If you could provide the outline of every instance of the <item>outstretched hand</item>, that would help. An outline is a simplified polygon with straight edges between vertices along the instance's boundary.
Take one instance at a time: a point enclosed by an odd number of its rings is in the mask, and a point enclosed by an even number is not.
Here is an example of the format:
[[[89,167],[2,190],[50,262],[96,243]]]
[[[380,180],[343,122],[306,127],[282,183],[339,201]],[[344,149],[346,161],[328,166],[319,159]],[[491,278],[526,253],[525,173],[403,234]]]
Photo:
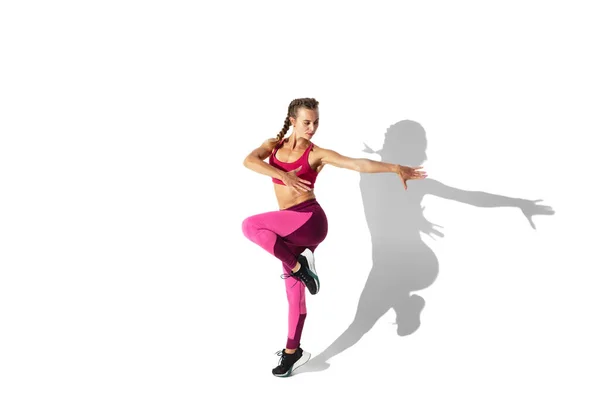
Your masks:
[[[546,206],[535,204],[543,200],[538,200],[532,201],[530,200],[520,199],[518,206],[521,210],[527,219],[533,229],[537,229],[532,219],[533,215],[552,215],[555,213],[550,206]]]
[[[310,181],[305,180],[298,177],[296,173],[303,167],[301,166],[297,168],[288,172],[284,173],[281,180],[287,186],[293,189],[297,193],[303,192],[307,192],[312,190],[309,185],[311,184]]]
[[[408,167],[400,165],[397,165],[397,170],[396,172],[399,176],[403,184],[405,190],[407,190],[407,186],[406,181],[413,179],[423,179],[427,177],[426,171],[418,171],[423,168],[421,166],[413,168],[414,167]]]

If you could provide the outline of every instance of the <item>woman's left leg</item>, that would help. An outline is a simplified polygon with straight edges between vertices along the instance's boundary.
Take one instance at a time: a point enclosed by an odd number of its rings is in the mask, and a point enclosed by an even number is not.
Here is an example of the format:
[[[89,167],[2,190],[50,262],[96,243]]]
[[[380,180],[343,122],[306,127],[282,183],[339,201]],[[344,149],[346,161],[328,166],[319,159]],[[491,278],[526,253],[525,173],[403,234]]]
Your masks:
[[[290,350],[297,349],[300,345],[300,341],[307,313],[305,294],[305,285],[295,279],[285,279],[286,292],[288,303],[288,335],[286,345],[286,349]],[[290,248],[295,254],[300,255],[307,247],[310,251],[314,252],[317,246],[304,247],[296,246],[290,246]],[[291,277],[287,272],[285,264],[283,264],[284,277]]]
[[[288,301],[288,335],[285,349],[281,353],[280,365],[273,369],[273,374],[277,376],[288,376],[293,369],[310,359],[310,354],[300,349],[300,341],[306,317],[305,284],[306,276],[301,280],[292,272],[298,260],[304,265],[297,273],[301,275],[307,270],[306,265],[313,263],[300,255],[308,249],[313,253],[318,245],[326,238],[328,227],[326,215],[315,199],[292,207],[288,209],[256,215],[248,218],[243,222],[243,231],[246,237],[282,261],[284,276],[292,279],[285,279],[286,292]],[[315,291],[314,279],[309,287],[314,295],[318,289],[318,277]],[[286,350],[295,352],[288,355]],[[308,258],[312,258],[312,254],[307,254]]]

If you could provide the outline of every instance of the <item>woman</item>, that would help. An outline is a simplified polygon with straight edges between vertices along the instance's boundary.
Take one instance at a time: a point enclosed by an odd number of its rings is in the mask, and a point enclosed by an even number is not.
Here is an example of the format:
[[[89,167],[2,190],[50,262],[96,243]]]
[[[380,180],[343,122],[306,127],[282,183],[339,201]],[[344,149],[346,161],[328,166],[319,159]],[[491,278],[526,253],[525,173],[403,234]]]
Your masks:
[[[318,147],[311,141],[317,130],[319,121],[318,102],[312,98],[294,99],[289,105],[283,128],[275,139],[268,139],[244,159],[244,166],[258,173],[272,177],[279,210],[252,216],[243,221],[242,228],[245,236],[282,261],[284,273],[286,280],[286,288],[289,307],[288,320],[288,335],[286,347],[277,354],[281,356],[278,366],[271,370],[275,376],[283,377],[290,376],[294,370],[309,360],[310,354],[300,347],[300,339],[306,315],[305,286],[313,296],[320,290],[320,282],[315,268],[314,251],[326,237],[328,228],[326,215],[317,201],[313,191],[317,176],[326,164],[365,173],[396,173],[407,190],[406,181],[410,179],[424,179],[426,175],[419,166],[415,168],[365,159],[350,158],[328,149]],[[288,138],[283,139],[291,125],[294,129]]]

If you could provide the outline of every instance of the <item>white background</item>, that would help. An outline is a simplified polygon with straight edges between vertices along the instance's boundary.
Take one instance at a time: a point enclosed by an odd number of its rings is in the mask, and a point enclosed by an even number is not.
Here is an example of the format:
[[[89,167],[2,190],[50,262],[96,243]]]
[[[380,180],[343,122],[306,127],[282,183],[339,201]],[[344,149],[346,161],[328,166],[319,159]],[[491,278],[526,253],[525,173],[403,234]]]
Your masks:
[[[59,1],[53,2],[7,1],[0,8],[0,399],[168,399],[237,398],[248,395],[266,399],[350,397],[432,399],[455,397],[465,399],[598,398],[598,293],[596,163],[599,100],[598,17],[590,2],[517,1],[491,2],[327,2]],[[242,167],[246,154],[280,130],[290,101],[298,97],[315,97],[320,103],[321,125],[313,142],[352,157],[377,157],[362,152],[364,142],[377,151],[389,126],[405,119],[421,124],[428,139],[426,170],[430,177],[452,187],[527,199],[552,207],[554,216],[534,216],[535,231],[517,208],[479,208],[431,196],[423,198],[427,219],[443,227],[444,238],[422,237],[439,259],[439,275],[432,285],[418,293],[426,300],[419,329],[411,336],[397,336],[391,311],[353,346],[328,361],[330,368],[278,380],[271,375],[287,333],[285,294],[278,261],[242,236],[241,223],[245,217],[278,208],[269,179]],[[329,216],[330,232],[316,255],[323,291],[307,298],[308,312],[302,343],[315,356],[325,349],[349,326],[371,265],[371,245],[355,171],[330,168],[320,174],[315,194]]]

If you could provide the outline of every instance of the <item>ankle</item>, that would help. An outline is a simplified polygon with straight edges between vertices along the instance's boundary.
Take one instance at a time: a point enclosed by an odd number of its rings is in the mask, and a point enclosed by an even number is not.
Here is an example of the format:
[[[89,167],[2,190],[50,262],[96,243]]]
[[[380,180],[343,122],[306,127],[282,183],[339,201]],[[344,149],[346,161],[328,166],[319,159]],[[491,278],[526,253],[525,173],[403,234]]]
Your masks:
[[[301,267],[300,263],[298,262],[297,262],[295,267],[291,270],[292,273],[296,273]]]
[[[285,352],[285,353],[289,354],[293,354],[295,353],[297,349],[287,349],[286,347]]]

